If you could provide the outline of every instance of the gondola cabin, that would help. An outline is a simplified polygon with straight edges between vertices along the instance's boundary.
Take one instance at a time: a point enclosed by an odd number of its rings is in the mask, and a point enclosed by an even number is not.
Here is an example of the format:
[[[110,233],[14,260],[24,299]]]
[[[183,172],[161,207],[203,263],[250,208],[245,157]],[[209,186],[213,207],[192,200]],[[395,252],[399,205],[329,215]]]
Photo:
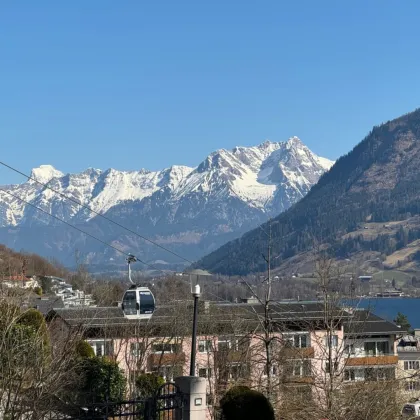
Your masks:
[[[124,294],[121,307],[123,311],[124,315],[127,319],[150,319],[155,309],[155,299],[152,293],[148,287],[144,287],[133,285]]]

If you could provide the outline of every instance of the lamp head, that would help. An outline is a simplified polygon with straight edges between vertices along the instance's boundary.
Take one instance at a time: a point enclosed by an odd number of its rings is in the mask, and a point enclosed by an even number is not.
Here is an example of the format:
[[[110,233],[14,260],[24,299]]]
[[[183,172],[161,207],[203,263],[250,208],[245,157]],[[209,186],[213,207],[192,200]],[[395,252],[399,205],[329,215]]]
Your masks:
[[[201,294],[200,287],[199,283],[198,285],[197,283],[194,287],[194,289],[192,293],[193,297],[195,297],[199,298]]]

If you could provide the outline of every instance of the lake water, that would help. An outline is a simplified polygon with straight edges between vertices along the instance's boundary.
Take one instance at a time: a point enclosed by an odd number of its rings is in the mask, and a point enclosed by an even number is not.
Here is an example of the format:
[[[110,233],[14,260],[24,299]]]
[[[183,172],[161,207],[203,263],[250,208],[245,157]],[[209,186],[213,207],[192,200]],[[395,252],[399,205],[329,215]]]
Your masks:
[[[414,298],[373,298],[371,299],[362,299],[358,304],[359,307],[367,308],[367,307],[371,308],[371,311],[377,315],[390,321],[393,321],[396,317],[398,312],[400,312],[407,316],[412,328],[420,328],[420,299]]]

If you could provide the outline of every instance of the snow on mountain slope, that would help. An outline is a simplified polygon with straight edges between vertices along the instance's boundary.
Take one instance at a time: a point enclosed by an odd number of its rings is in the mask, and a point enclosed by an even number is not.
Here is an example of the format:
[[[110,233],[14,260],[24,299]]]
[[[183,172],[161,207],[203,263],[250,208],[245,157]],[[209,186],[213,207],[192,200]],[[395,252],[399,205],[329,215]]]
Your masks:
[[[59,178],[63,176],[64,174],[60,171],[56,170],[53,166],[49,165],[41,165],[41,166],[32,170],[30,177],[33,178],[42,183],[46,183],[52,179],[55,178]],[[28,182],[30,183],[34,183],[36,182],[30,179]]]
[[[231,150],[220,149],[212,153],[196,167],[175,166],[159,171],[128,171],[88,169],[78,174],[64,174],[50,165],[43,165],[32,170],[31,177],[73,199],[92,208],[92,212],[64,198],[31,179],[19,185],[0,187],[0,226],[19,228],[19,238],[9,238],[13,246],[20,242],[31,243],[42,241],[39,246],[48,248],[49,253],[54,247],[44,235],[38,240],[33,238],[30,228],[56,226],[55,236],[60,237],[59,222],[53,222],[50,217],[2,191],[6,190],[45,211],[79,226],[85,225],[96,232],[104,241],[121,241],[124,232],[117,232],[101,222],[95,212],[106,214],[141,233],[155,238],[168,246],[181,244],[182,252],[190,253],[189,258],[200,256],[229,239],[238,235],[286,209],[306,194],[324,172],[332,166],[333,162],[314,154],[295,136],[284,142],[265,142],[255,147],[237,147]],[[165,260],[166,255],[149,249],[150,256]],[[67,246],[68,253],[76,245],[70,241]],[[193,251],[185,244],[196,243]],[[67,248],[60,242],[60,249]]]

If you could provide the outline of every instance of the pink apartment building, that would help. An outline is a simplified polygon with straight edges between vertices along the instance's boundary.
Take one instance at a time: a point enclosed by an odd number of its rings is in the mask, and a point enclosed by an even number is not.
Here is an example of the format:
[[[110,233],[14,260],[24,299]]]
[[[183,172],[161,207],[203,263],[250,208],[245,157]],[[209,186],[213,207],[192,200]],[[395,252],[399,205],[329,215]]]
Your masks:
[[[398,359],[395,342],[398,336],[403,333],[398,326],[363,310],[348,310],[336,307],[327,311],[323,302],[280,302],[271,304],[269,313],[270,321],[268,329],[264,327],[264,308],[258,303],[227,304],[202,302],[199,312],[196,366],[196,375],[207,379],[208,404],[212,404],[226,389],[230,384],[244,384],[265,390],[280,398],[287,398],[288,392],[298,392],[306,398],[322,399],[322,384],[334,377],[339,379],[344,386],[358,381],[390,379],[395,378]],[[96,355],[112,357],[125,372],[128,379],[128,393],[135,397],[135,377],[141,373],[155,372],[170,382],[176,376],[188,375],[191,349],[192,308],[190,303],[182,303],[158,308],[150,320],[134,321],[125,319],[120,308],[82,308],[54,309],[47,317],[60,322],[64,328],[82,328],[86,339],[93,348]]]

